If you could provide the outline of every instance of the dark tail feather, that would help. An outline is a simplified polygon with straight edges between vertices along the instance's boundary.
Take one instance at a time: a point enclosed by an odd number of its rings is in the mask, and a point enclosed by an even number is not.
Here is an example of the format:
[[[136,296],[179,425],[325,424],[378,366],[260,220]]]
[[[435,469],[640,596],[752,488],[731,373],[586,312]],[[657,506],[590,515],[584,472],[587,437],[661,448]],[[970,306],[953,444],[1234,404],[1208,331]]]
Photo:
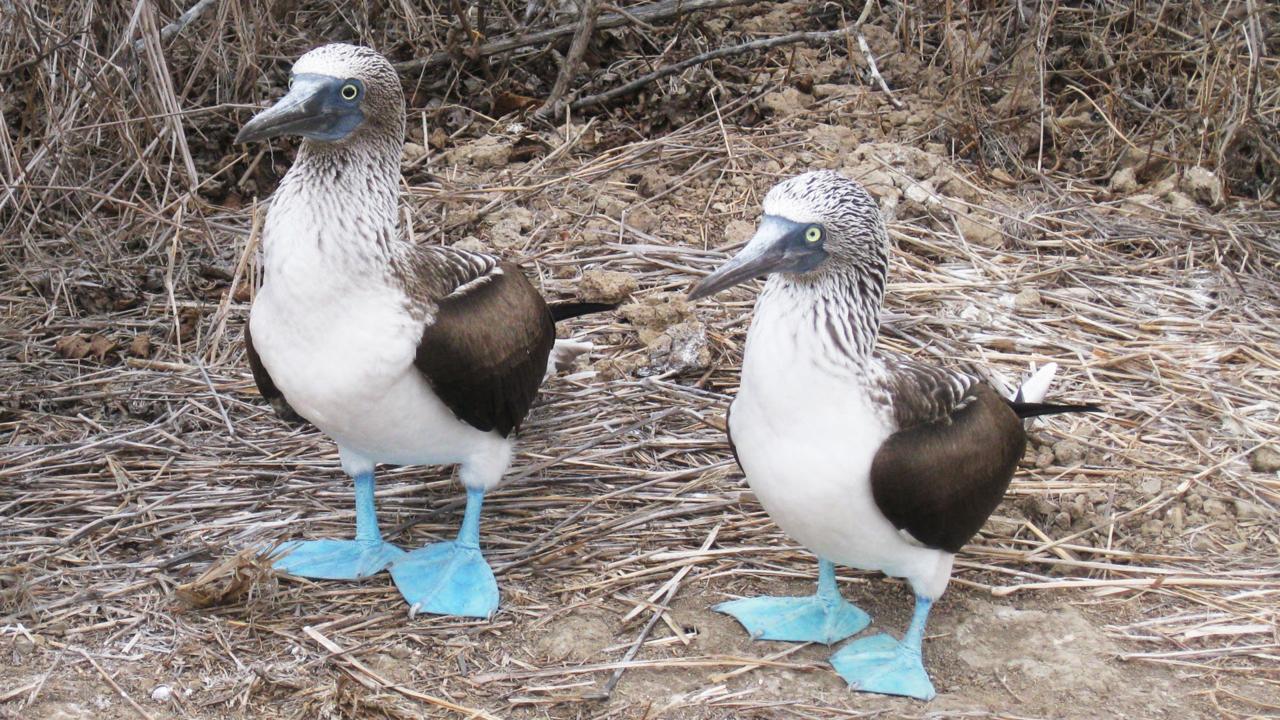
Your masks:
[[[1103,412],[1101,407],[1091,404],[1081,404],[1077,405],[1042,403],[1031,403],[1015,400],[1010,401],[1010,405],[1017,415],[1023,419],[1053,414],[1068,413]]]
[[[554,322],[557,322],[589,314],[617,309],[619,303],[564,302],[548,305]]]

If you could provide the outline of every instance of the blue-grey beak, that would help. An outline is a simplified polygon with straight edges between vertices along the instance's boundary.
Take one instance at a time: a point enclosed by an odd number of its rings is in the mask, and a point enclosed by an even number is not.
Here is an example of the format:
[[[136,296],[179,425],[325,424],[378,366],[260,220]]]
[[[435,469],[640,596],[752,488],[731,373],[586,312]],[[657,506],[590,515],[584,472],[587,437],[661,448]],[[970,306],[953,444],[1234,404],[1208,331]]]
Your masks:
[[[826,232],[819,226],[795,222],[776,216],[766,215],[752,238],[740,252],[710,275],[697,282],[689,291],[689,299],[697,300],[754,278],[777,272],[806,272],[815,268],[828,256],[822,247]],[[805,236],[812,228],[817,228],[817,241]]]
[[[312,140],[333,141],[343,138],[358,126],[364,118],[360,105],[364,92],[363,84],[356,80],[347,80],[318,74],[299,74],[294,76],[289,92],[272,106],[256,115],[240,130],[235,139],[236,144],[258,141],[283,135],[298,135]],[[355,97],[344,97],[343,93],[352,94],[350,87],[355,87]]]

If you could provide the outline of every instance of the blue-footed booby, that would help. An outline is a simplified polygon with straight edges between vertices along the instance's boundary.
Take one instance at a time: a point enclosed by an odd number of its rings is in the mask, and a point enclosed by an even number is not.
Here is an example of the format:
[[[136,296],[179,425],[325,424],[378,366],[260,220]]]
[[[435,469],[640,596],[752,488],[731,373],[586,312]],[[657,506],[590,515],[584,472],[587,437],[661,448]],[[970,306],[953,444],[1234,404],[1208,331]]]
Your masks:
[[[739,392],[731,405],[727,423],[730,445],[753,492],[778,526],[820,558],[817,594],[801,598],[759,597],[722,603],[715,608],[736,617],[755,638],[835,643],[864,629],[868,616],[841,598],[835,582],[834,563],[907,579],[915,593],[917,609],[901,642],[884,633],[854,641],[830,658],[837,672],[856,689],[928,699],[936,693],[922,663],[921,646],[929,608],[947,587],[955,553],[976,533],[1001,500],[1026,446],[1023,418],[1053,413],[1097,410],[1092,406],[1049,405],[1041,402],[1054,368],[1047,366],[1024,385],[1019,397],[1010,401],[976,378],[875,349],[888,267],[888,235],[875,202],[859,184],[835,172],[819,170],[784,180],[767,193],[758,230],[741,252],[690,290],[691,298],[701,298],[758,276],[768,275],[748,333]]]
[[[240,144],[289,134],[303,137],[297,156],[272,198],[263,229],[264,282],[254,302],[245,336],[247,355],[260,393],[278,409],[290,408],[336,441],[343,470],[355,480],[357,530],[353,540],[322,539],[288,543],[275,567],[309,578],[356,579],[387,569],[413,611],[488,618],[498,606],[498,585],[479,548],[479,519],[484,494],[499,483],[511,462],[515,435],[547,373],[585,348],[583,344],[555,340],[554,321],[612,306],[547,303],[516,266],[486,254],[413,243],[400,224],[400,165],[406,116],[402,87],[390,62],[371,49],[334,43],[305,53],[293,66],[287,95],[246,123],[235,140]],[[458,464],[468,500],[458,537],[407,553],[382,539],[374,511],[375,464]]]

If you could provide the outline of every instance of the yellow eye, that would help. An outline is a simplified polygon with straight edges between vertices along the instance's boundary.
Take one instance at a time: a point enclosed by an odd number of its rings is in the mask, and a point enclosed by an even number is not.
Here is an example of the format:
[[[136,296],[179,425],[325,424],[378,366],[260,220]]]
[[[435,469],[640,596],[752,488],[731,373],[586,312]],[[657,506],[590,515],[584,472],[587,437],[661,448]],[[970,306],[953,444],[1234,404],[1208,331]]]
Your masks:
[[[358,95],[359,91],[356,85],[348,83],[341,88],[341,95],[343,99],[350,101],[355,99]]]
[[[811,226],[805,230],[805,241],[811,244],[816,243],[822,239],[822,230],[817,226]]]

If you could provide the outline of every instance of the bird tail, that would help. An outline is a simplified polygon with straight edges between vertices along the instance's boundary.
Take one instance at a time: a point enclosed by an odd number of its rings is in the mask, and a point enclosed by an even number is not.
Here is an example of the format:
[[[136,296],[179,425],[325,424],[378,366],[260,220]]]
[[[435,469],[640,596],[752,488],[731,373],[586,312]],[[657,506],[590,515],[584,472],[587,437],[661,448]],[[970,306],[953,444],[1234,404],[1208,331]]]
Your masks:
[[[1055,404],[1043,402],[1058,368],[1057,363],[1049,363],[1033,373],[1021,386],[1010,404],[1019,418],[1026,419],[1046,415],[1064,413],[1101,412],[1102,408],[1093,404]]]
[[[554,374],[570,369],[577,357],[595,348],[591,342],[566,339],[556,339],[549,357],[543,380],[544,382]],[[554,323],[590,314],[616,309],[619,303],[581,302],[561,302],[548,305]]]
[[[548,305],[554,322],[558,322],[594,313],[616,309],[620,305],[616,303],[573,302],[561,302]]]

